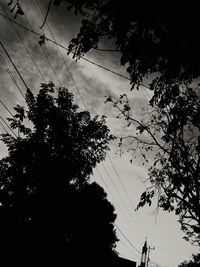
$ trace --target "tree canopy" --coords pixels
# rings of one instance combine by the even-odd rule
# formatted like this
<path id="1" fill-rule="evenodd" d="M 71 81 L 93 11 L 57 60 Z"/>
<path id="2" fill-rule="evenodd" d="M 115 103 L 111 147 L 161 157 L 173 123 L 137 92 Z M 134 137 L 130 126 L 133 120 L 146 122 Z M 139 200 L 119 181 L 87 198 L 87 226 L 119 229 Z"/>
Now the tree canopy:
<path id="1" fill-rule="evenodd" d="M 82 25 L 76 38 L 72 38 L 68 51 L 73 53 L 74 57 L 78 58 L 92 49 L 101 49 L 98 44 L 107 38 L 115 40 L 115 47 L 112 49 L 118 49 L 121 54 L 121 64 L 127 66 L 127 70 L 130 75 L 132 86 L 140 85 L 146 76 L 154 73 L 159 77 L 162 82 L 169 84 L 195 78 L 199 76 L 200 72 L 200 55 L 199 48 L 200 42 L 197 33 L 199 31 L 198 14 L 198 8 L 194 4 L 182 3 L 178 4 L 150 2 L 144 1 L 135 2 L 131 1 L 117 1 L 113 0 L 105 1 L 75 0 L 55 0 L 53 4 L 59 5 L 63 2 L 67 3 L 68 10 L 74 10 L 74 13 L 83 15 Z"/>
<path id="2" fill-rule="evenodd" d="M 189 261 L 185 261 L 178 266 L 179 267 L 198 267 L 200 263 L 200 254 L 196 254 L 198 255 L 193 255 L 193 259 Z"/>
<path id="3" fill-rule="evenodd" d="M 8 155 L 0 160 L 0 224 L 2 251 L 9 253 L 17 251 L 18 257 L 36 261 L 40 260 L 45 262 L 58 261 L 73 259 L 80 260 L 81 255 L 85 255 L 87 262 L 93 254 L 100 255 L 115 254 L 114 249 L 117 240 L 113 224 L 116 217 L 113 206 L 108 202 L 105 191 L 95 183 L 89 184 L 89 178 L 95 165 L 105 158 L 105 154 L 108 149 L 108 142 L 113 139 L 105 123 L 105 118 L 91 117 L 88 111 L 78 111 L 78 106 L 73 103 L 73 95 L 64 88 L 60 88 L 55 92 L 55 85 L 51 82 L 47 84 L 42 84 L 38 95 L 34 96 L 31 91 L 27 89 L 26 98 L 27 109 L 18 105 L 15 108 L 16 113 L 13 118 L 9 118 L 12 129 L 18 131 L 17 139 L 9 134 L 0 135 L 8 150 Z"/>

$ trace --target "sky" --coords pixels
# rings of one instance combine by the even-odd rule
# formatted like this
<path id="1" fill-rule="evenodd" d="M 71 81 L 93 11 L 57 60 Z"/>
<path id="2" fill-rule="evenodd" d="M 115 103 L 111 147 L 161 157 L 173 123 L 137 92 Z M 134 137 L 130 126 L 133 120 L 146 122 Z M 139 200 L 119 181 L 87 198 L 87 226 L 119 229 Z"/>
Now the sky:
<path id="1" fill-rule="evenodd" d="M 77 61 L 73 60 L 71 56 L 67 56 L 66 50 L 59 48 L 50 41 L 46 41 L 45 46 L 39 47 L 37 36 L 0 16 L 0 40 L 8 52 L 27 84 L 32 90 L 34 94 L 37 94 L 41 82 L 52 80 L 58 86 L 66 86 L 74 95 L 74 99 L 83 111 L 85 107 L 94 115 L 98 114 L 107 116 L 106 120 L 112 134 L 119 136 L 123 135 L 125 131 L 123 120 L 115 118 L 117 114 L 110 104 L 105 104 L 105 96 L 112 95 L 115 99 L 121 94 L 126 93 L 130 99 L 134 116 L 141 118 L 148 114 L 148 101 L 151 93 L 144 89 L 130 91 L 130 82 L 126 79 L 118 76 L 82 59 Z M 115 208 L 117 215 L 116 224 L 119 229 L 116 229 L 119 240 L 116 249 L 121 257 L 133 260 L 139 263 L 141 255 L 137 252 L 141 250 L 146 238 L 149 246 L 156 249 L 150 251 L 151 266 L 156 266 L 153 262 L 164 267 L 177 267 L 182 261 L 190 259 L 192 254 L 198 252 L 197 248 L 185 241 L 175 215 L 161 211 L 155 212 L 156 202 L 151 208 L 145 207 L 135 212 L 141 193 L 145 190 L 144 182 L 148 175 L 148 165 L 143 165 L 140 158 L 134 159 L 131 165 L 130 160 L 130 155 L 125 151 L 120 157 L 118 145 L 114 142 L 110 144 L 111 149 L 105 161 L 96 167 L 90 181 L 97 181 L 107 192 L 108 198 Z M 51 39 L 55 38 L 58 43 L 67 47 L 71 38 L 75 37 L 79 29 L 81 18 L 66 11 L 66 5 L 56 8 L 51 8 L 46 25 L 40 30 L 43 20 L 42 9 L 44 14 L 48 5 L 48 0 L 21 0 L 20 3 L 26 16 L 18 16 L 15 21 L 26 27 L 46 36 Z M 25 93 L 25 88 L 2 48 L 0 48 L 0 98 L 11 111 L 16 104 L 25 105 L 24 100 L 13 79 L 17 82 L 20 89 Z M 86 58 L 127 77 L 126 69 L 120 65 L 120 54 L 116 52 L 102 52 L 93 50 L 87 54 Z M 10 10 L 7 0 L 0 0 L 0 12 L 13 19 L 14 15 Z M 0 113 L 3 118 L 10 117 L 4 107 L 0 104 Z M 101 43 L 101 48 L 108 49 L 112 48 L 112 41 Z M 0 156 L 6 155 L 6 148 L 0 143 Z M 12 72 L 11 77 L 5 69 L 2 60 L 6 63 L 7 68 Z M 0 127 L 3 131 L 1 123 Z"/>

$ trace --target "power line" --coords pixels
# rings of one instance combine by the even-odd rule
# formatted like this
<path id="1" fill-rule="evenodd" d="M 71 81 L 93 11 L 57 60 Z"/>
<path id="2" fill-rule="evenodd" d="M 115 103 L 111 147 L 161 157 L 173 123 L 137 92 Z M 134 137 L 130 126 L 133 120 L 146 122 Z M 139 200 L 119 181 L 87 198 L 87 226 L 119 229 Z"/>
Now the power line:
<path id="1" fill-rule="evenodd" d="M 137 249 L 128 239 L 119 227 L 120 226 L 117 226 L 114 222 L 114 224 L 119 231 L 125 239 L 134 249 L 135 250 L 140 253 L 138 249 L 137 251 Z M 106 183 L 98 170 L 99 169 L 96 169 L 99 176 L 103 182 L 107 189 L 109 189 L 108 185 Z M 121 242 L 124 244 L 122 241 Z M 113 198 L 113 195 L 112 196 Z M 119 207 L 120 209 L 120 206 Z"/>
<path id="2" fill-rule="evenodd" d="M 11 71 L 7 65 L 5 61 L 1 55 L 0 54 L 0 59 L 4 67 L 4 68 L 12 80 L 16 87 L 22 95 L 24 98 L 22 91 L 19 86 Z"/>
<path id="3" fill-rule="evenodd" d="M 130 213 L 128 212 L 130 212 L 126 204 L 119 191 L 117 187 L 113 181 L 108 171 L 103 163 L 102 164 L 102 165 L 104 169 L 112 184 L 115 189 L 115 190 L 119 196 L 123 204 L 123 205 L 127 211 L 130 217 L 131 217 Z M 131 219 L 132 221 L 132 218 Z"/>
<path id="4" fill-rule="evenodd" d="M 120 183 L 122 188 L 123 188 L 124 192 L 127 197 L 128 201 L 129 202 L 131 207 L 132 207 L 134 213 L 138 218 L 139 219 L 141 224 L 140 225 L 140 226 L 145 234 L 146 236 L 146 230 L 145 232 L 144 228 L 143 224 L 142 224 L 140 219 L 137 214 L 135 210 L 136 209 L 133 204 L 131 200 L 128 192 L 122 181 L 122 179 L 121 179 L 119 174 L 118 173 L 110 156 L 109 157 L 109 153 L 107 153 L 108 158 L 117 177 Z"/>
<path id="5" fill-rule="evenodd" d="M 108 191 L 109 192 L 111 197 L 112 197 L 114 201 L 117 205 L 119 209 L 119 211 L 120 211 L 126 216 L 128 215 L 123 211 L 125 210 L 121 209 L 120 205 L 112 193 L 112 192 L 109 187 L 108 185 L 99 171 L 97 167 L 96 166 L 96 170 L 99 176 L 105 187 Z M 132 223 L 132 220 L 131 221 Z"/>
<path id="6" fill-rule="evenodd" d="M 4 132 L 7 133 L 8 133 L 8 132 L 2 122 L 0 120 L 0 124 L 2 131 L 3 134 Z"/>
<path id="7" fill-rule="evenodd" d="M 115 222 L 114 224 L 118 230 L 126 240 L 134 249 L 136 251 L 140 254 L 142 253 L 131 243 L 131 242 L 125 235 L 119 227 L 120 226 L 115 225 L 117 224 Z"/>
<path id="8" fill-rule="evenodd" d="M 0 114 L 0 118 L 9 129 L 13 134 L 17 139 L 17 136 L 10 126 L 8 124 Z"/>
<path id="9" fill-rule="evenodd" d="M 120 192 L 118 189 L 118 188 L 111 177 L 107 169 L 103 163 L 102 164 L 102 165 L 105 171 L 113 186 L 115 190 L 119 196 L 125 209 L 126 209 L 127 213 L 129 216 L 131 220 L 131 221 L 134 225 L 135 226 L 136 226 L 132 219 L 135 218 L 131 216 L 133 216 L 133 213 L 129 211 L 129 209 Z M 112 167 L 115 171 L 116 170 L 114 165 L 112 162 Z M 143 228 L 144 234 L 145 232 Z M 124 184 L 123 187 L 124 189 Z"/>
<path id="10" fill-rule="evenodd" d="M 13 118 L 14 116 L 12 113 L 8 108 L 3 102 L 0 98 L 0 102 L 9 113 Z"/>
<path id="11" fill-rule="evenodd" d="M 133 214 L 130 211 L 119 190 L 118 189 L 118 188 L 111 177 L 107 169 L 103 163 L 102 164 L 102 165 L 107 175 L 113 186 L 115 190 L 119 196 L 126 211 L 127 211 L 127 215 L 129 215 L 129 218 L 131 222 L 132 224 L 133 222 L 134 228 L 135 226 L 138 227 L 133 220 L 133 216 L 132 218 Z M 122 208 L 122 210 L 124 214 L 124 210 Z M 111 194 L 111 191 L 110 192 Z"/>
<path id="12" fill-rule="evenodd" d="M 80 56 L 80 58 L 98 67 L 103 69 L 116 75 L 127 80 L 131 81 L 131 79 L 119 73 L 116 73 L 118 72 L 112 70 L 97 63 L 83 56 Z"/>
<path id="13" fill-rule="evenodd" d="M 92 64 L 97 66 L 97 67 L 101 68 L 118 76 L 127 80 L 131 81 L 131 79 L 130 78 L 123 75 L 119 73 L 118 73 L 115 71 L 101 65 L 83 56 L 80 56 L 80 58 Z M 13 23 L 14 23 L 20 27 L 37 35 L 40 37 L 41 37 L 41 34 L 32 30 L 13 20 L 1 13 L 0 14 L 0 15 L 8 20 L 9 20 Z M 47 37 L 45 37 L 45 41 L 46 40 L 55 44 L 56 45 L 57 45 L 68 52 L 69 52 L 69 49 L 66 47 L 51 39 Z M 142 84 L 139 85 L 142 85 L 148 88 L 148 87 Z"/>
<path id="14" fill-rule="evenodd" d="M 27 85 L 22 76 L 18 70 L 15 64 L 11 58 L 8 52 L 2 42 L 0 40 L 0 44 L 7 56 L 10 61 L 15 69 L 24 85 L 25 85 L 26 89 L 29 89 Z M 24 99 L 25 97 L 22 91 L 21 90 L 20 88 L 19 90 L 22 95 Z"/>
<path id="15" fill-rule="evenodd" d="M 109 191 L 110 191 L 111 197 L 112 195 L 113 200 L 114 199 L 118 206 L 120 210 L 124 212 L 123 209 L 121 210 L 120 206 L 113 196 L 111 192 L 111 191 L 109 189 L 108 185 L 107 185 L 102 176 L 98 170 L 97 168 L 96 170 L 99 176 L 108 190 Z M 121 228 L 120 231 L 118 226 L 116 226 L 116 223 L 115 225 L 126 240 L 126 242 L 128 238 L 124 236 L 126 235 L 124 233 L 122 234 Z M 130 244 L 129 241 L 128 243 Z"/>
<path id="16" fill-rule="evenodd" d="M 135 255 L 135 250 L 133 250 L 131 246 L 131 249 L 130 246 L 126 245 L 128 244 L 126 243 L 122 240 L 119 240 L 120 243 L 124 245 L 123 246 L 127 249 L 130 249 L 128 250 L 132 253 L 139 259 L 139 257 L 136 253 Z M 118 253 L 124 258 L 128 258 L 126 256 L 121 254 L 122 253 Z M 132 258 L 131 260 L 133 260 Z M 135 259 L 134 260 L 135 262 Z"/>
<path id="17" fill-rule="evenodd" d="M 3 106 L 14 119 L 14 115 L 13 114 L 3 101 L 0 99 L 0 102 Z M 12 129 L 3 118 L 4 117 L 0 116 L 2 120 L 14 135 L 17 137 L 13 130 Z M 0 120 L 0 124 L 3 128 L 6 133 L 8 133 L 8 132 L 2 122 Z"/>

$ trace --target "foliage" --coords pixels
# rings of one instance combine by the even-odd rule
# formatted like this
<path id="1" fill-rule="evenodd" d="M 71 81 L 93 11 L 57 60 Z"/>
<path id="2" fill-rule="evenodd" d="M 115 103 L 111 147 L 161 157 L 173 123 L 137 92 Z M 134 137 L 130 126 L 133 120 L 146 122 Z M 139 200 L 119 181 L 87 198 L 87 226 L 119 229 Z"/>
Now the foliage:
<path id="1" fill-rule="evenodd" d="M 90 258 L 90 261 L 94 261 L 94 259 L 98 259 L 98 265 L 101 261 L 105 264 L 105 258 L 107 261 L 110 257 L 115 255 L 113 252 L 115 242 L 117 241 L 114 229 L 113 223 L 116 217 L 113 207 L 106 198 L 106 194 L 103 189 L 97 183 L 86 184 L 80 192 L 73 192 L 73 201 L 74 205 L 71 207 L 70 214 L 73 214 L 73 220 L 70 220 L 68 229 L 67 233 L 69 241 L 68 246 L 73 258 L 74 254 L 73 251 L 79 251 L 79 255 L 82 263 Z M 87 247 L 86 244 L 91 244 Z M 90 255 L 88 258 L 88 253 Z"/>
<path id="2" fill-rule="evenodd" d="M 185 261 L 178 266 L 179 267 L 198 267 L 200 264 L 200 254 L 196 254 L 198 255 L 193 255 L 193 260 L 188 261 L 190 262 Z"/>
<path id="3" fill-rule="evenodd" d="M 124 145 L 125 140 L 129 140 L 128 150 L 132 152 L 133 157 L 139 149 L 144 161 L 150 164 L 148 181 L 150 184 L 142 195 L 138 207 L 142 207 L 146 204 L 151 205 L 153 197 L 157 197 L 158 201 L 157 205 L 164 210 L 169 211 L 174 211 L 179 217 L 179 221 L 183 230 L 186 234 L 185 239 L 191 240 L 195 243 L 200 244 L 200 167 L 200 125 L 199 121 L 200 111 L 200 106 L 199 87 L 194 88 L 192 84 L 186 84 L 183 86 L 174 86 L 170 87 L 160 95 L 158 100 L 154 95 L 151 101 L 152 108 L 146 121 L 142 121 L 132 117 L 130 107 L 127 108 L 128 102 L 127 97 L 122 95 L 120 100 L 115 101 L 110 97 L 106 100 L 112 103 L 127 120 L 127 126 L 134 125 L 136 128 L 136 134 L 129 135 L 120 138 L 120 146 Z"/>
<path id="4" fill-rule="evenodd" d="M 16 1 L 16 3 L 13 3 L 13 0 L 12 0 L 8 3 L 9 4 L 7 5 L 12 7 L 10 10 L 11 14 L 13 12 L 15 13 L 14 18 L 15 20 L 17 17 L 17 15 L 22 15 L 20 16 L 24 15 L 24 13 L 20 4 L 19 1 Z M 13 4 L 13 7 L 12 6 Z"/>
<path id="5" fill-rule="evenodd" d="M 138 86 L 142 83 L 145 76 L 153 73 L 157 75 L 162 83 L 175 83 L 178 81 L 185 81 L 199 76 L 200 72 L 200 56 L 199 49 L 200 41 L 196 38 L 196 34 L 199 30 L 198 15 L 198 9 L 195 4 L 181 3 L 181 6 L 177 3 L 173 6 L 169 3 L 162 4 L 144 1 L 137 2 L 127 1 L 125 2 L 112 0 L 106 1 L 76 0 L 55 0 L 54 4 L 58 5 L 62 2 L 66 2 L 69 10 L 73 9 L 75 13 L 84 16 L 80 30 L 76 38 L 72 38 L 68 51 L 73 53 L 74 57 L 78 58 L 86 53 L 91 49 L 99 49 L 98 46 L 101 40 L 112 39 L 115 41 L 115 46 L 121 53 L 121 64 L 127 66 L 127 70 L 131 78 L 131 82 L 133 86 Z"/>
<path id="6" fill-rule="evenodd" d="M 90 240 L 100 245 L 95 245 L 99 254 L 103 249 L 111 254 L 114 250 L 115 244 L 117 240 L 113 225 L 115 218 L 114 209 L 106 198 L 106 194 L 100 186 L 88 183 L 92 170 L 96 164 L 104 159 L 108 148 L 108 142 L 113 139 L 105 123 L 105 119 L 96 117 L 92 119 L 88 111 L 78 111 L 78 106 L 73 103 L 73 95 L 64 88 L 59 88 L 56 95 L 54 83 L 43 84 L 36 98 L 29 89 L 26 94 L 27 110 L 19 105 L 15 107 L 16 114 L 10 119 L 11 127 L 18 130 L 18 138 L 3 133 L 2 138 L 8 149 L 8 155 L 0 160 L 0 204 L 1 242 L 10 252 L 16 250 L 29 258 L 37 259 L 41 256 L 43 260 L 61 260 L 65 257 L 83 251 L 93 250 L 94 245 Z M 27 127 L 27 119 L 33 126 Z M 75 245 L 72 250 L 71 239 Z M 105 230 L 106 236 L 102 235 Z"/>

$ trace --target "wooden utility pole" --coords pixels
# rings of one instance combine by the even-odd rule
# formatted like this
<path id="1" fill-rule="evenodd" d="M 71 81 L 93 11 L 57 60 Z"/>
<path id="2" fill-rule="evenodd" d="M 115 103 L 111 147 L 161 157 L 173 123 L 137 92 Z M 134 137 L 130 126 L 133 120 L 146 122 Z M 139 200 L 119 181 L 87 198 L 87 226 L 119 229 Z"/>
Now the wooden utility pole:
<path id="1" fill-rule="evenodd" d="M 141 267 L 146 267 L 147 255 L 147 240 L 146 240 L 142 249 L 141 259 L 140 266 Z"/>

